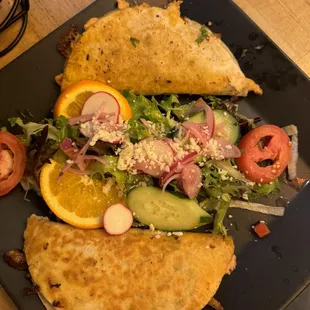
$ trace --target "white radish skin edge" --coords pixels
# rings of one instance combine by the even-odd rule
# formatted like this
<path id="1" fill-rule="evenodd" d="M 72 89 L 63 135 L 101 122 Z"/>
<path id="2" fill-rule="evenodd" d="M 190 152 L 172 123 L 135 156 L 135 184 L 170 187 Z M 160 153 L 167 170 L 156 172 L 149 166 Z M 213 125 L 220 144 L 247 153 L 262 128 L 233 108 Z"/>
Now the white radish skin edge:
<path id="1" fill-rule="evenodd" d="M 118 102 L 115 97 L 108 93 L 104 92 L 97 92 L 87 99 L 85 103 L 81 112 L 81 115 L 87 115 L 85 114 L 95 113 L 100 110 L 104 118 L 105 114 L 109 114 L 113 113 L 113 115 L 109 117 L 113 122 L 118 123 L 119 119 L 120 110 L 120 106 Z"/>
<path id="2" fill-rule="evenodd" d="M 128 208 L 124 205 L 122 203 L 118 203 L 110 206 L 105 212 L 103 216 L 103 226 L 107 233 L 111 235 L 120 235 L 124 233 L 129 230 L 132 225 L 133 221 L 133 215 L 129 208 Z"/>

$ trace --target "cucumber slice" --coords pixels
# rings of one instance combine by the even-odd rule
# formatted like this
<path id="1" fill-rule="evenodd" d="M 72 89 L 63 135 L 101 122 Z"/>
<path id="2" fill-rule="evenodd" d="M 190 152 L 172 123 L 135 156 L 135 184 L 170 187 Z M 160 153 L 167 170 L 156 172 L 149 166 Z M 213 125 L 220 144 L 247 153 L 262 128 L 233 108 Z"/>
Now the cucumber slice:
<path id="1" fill-rule="evenodd" d="M 196 113 L 189 118 L 189 120 L 195 123 L 202 123 L 206 122 L 205 115 L 205 111 L 203 110 L 201 111 L 200 111 Z"/>
<path id="2" fill-rule="evenodd" d="M 233 115 L 232 115 L 228 112 L 224 110 L 213 110 L 215 119 L 215 131 L 214 133 L 215 137 L 220 137 L 232 143 L 232 144 L 236 144 L 240 137 L 240 127 L 238 122 Z M 188 119 L 196 123 L 201 123 L 206 122 L 205 116 L 205 112 L 204 111 L 200 111 L 195 114 Z"/>
<path id="3" fill-rule="evenodd" d="M 232 144 L 236 144 L 240 137 L 240 127 L 238 122 L 233 115 L 232 115 L 226 111 L 222 110 L 214 110 L 215 122 L 215 131 L 214 133 L 215 137 L 220 137 L 232 143 Z"/>
<path id="4" fill-rule="evenodd" d="M 141 223 L 147 225 L 153 224 L 155 228 L 168 231 L 190 230 L 205 224 L 211 223 L 213 221 L 213 217 L 199 207 L 198 203 L 194 200 L 184 198 L 180 198 L 168 192 L 163 192 L 161 189 L 153 187 L 140 187 L 131 190 L 127 196 L 127 204 L 129 208 L 133 213 L 136 219 Z"/>

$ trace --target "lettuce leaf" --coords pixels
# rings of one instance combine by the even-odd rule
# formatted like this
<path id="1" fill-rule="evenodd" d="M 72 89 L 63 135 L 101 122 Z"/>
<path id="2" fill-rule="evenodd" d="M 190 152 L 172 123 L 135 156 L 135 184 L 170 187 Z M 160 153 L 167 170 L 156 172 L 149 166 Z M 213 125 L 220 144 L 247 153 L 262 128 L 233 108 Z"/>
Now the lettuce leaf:
<path id="1" fill-rule="evenodd" d="M 193 106 L 195 105 L 196 101 L 193 101 L 185 104 L 181 104 L 177 96 L 178 95 L 171 95 L 168 97 L 164 97 L 163 101 L 162 99 L 159 105 L 167 114 L 168 116 L 171 112 L 174 116 L 176 116 L 179 121 L 183 121 L 187 117 L 188 117 Z"/>
<path id="2" fill-rule="evenodd" d="M 178 99 L 177 95 L 171 95 L 168 97 L 166 97 L 161 100 L 159 105 L 163 110 L 167 112 L 173 110 L 175 106 L 181 105 Z"/>
<path id="3" fill-rule="evenodd" d="M 152 136 L 165 136 L 167 132 L 171 129 L 171 126 L 169 120 L 166 116 L 162 114 L 159 108 L 160 106 L 155 97 L 149 99 L 142 95 L 136 95 L 127 90 L 122 92 L 128 101 L 132 111 L 132 118 L 128 122 L 128 132 L 131 139 L 136 141 Z M 149 121 L 154 124 L 154 128 L 155 129 L 151 130 L 140 121 L 143 119 Z"/>
<path id="4" fill-rule="evenodd" d="M 63 141 L 66 138 L 75 138 L 79 136 L 79 126 L 70 126 L 68 123 L 68 119 L 65 117 L 61 115 L 61 116 L 54 120 L 55 127 L 59 130 L 59 141 Z"/>
<path id="5" fill-rule="evenodd" d="M 224 194 L 228 194 L 232 197 L 238 199 L 243 199 L 245 193 L 247 194 L 249 199 L 252 200 L 278 192 L 280 189 L 280 185 L 278 179 L 271 183 L 258 185 L 246 179 L 238 170 L 234 169 L 230 161 L 218 161 L 210 160 L 205 167 L 201 169 L 203 176 L 203 186 L 206 198 L 218 199 Z M 223 171 L 226 171 L 227 175 L 223 177 Z"/>
<path id="6" fill-rule="evenodd" d="M 57 128 L 51 125 L 47 124 L 42 124 L 31 122 L 24 124 L 23 120 L 18 117 L 14 117 L 16 118 L 9 118 L 8 120 L 10 123 L 11 127 L 13 127 L 17 125 L 23 129 L 23 134 L 22 134 L 18 136 L 23 143 L 27 146 L 29 146 L 31 142 L 31 139 L 33 135 L 39 135 L 46 126 L 48 126 L 48 139 L 53 140 L 57 142 L 59 142 L 59 132 Z"/>
<path id="7" fill-rule="evenodd" d="M 151 135 L 147 127 L 144 126 L 139 119 L 133 118 L 131 118 L 128 122 L 128 130 L 131 140 L 134 142 L 150 137 Z"/>
<path id="8" fill-rule="evenodd" d="M 32 122 L 24 123 L 22 119 L 18 117 L 9 118 L 8 120 L 11 126 L 11 127 L 18 126 L 24 131 L 21 135 L 17 135 L 22 142 L 27 146 L 31 144 L 33 136 L 38 136 L 42 132 L 45 127 L 48 127 L 47 139 L 51 140 L 57 144 L 61 142 L 64 138 L 68 137 L 69 138 L 73 138 L 78 136 L 78 126 L 72 126 L 68 125 L 68 119 L 63 116 L 61 116 L 55 120 L 51 119 L 46 119 L 44 123 L 38 123 Z"/>
<path id="9" fill-rule="evenodd" d="M 231 199 L 230 195 L 226 194 L 223 194 L 220 201 L 220 205 L 219 205 L 215 216 L 213 225 L 213 229 L 212 233 L 215 234 L 220 234 L 227 235 L 227 232 L 223 222 L 230 204 Z"/>
<path id="10" fill-rule="evenodd" d="M 127 173 L 118 169 L 117 170 L 117 166 L 118 158 L 114 156 L 107 156 L 109 155 L 103 156 L 103 158 L 105 163 L 103 165 L 101 162 L 95 161 L 91 163 L 90 164 L 87 168 L 89 170 L 94 174 L 99 174 L 104 178 L 105 178 L 107 173 L 108 174 L 114 176 L 117 183 L 120 184 L 124 184 L 127 180 Z"/>
<path id="11" fill-rule="evenodd" d="M 103 158 L 105 162 L 104 164 L 97 161 L 90 164 L 87 168 L 92 171 L 93 175 L 99 174 L 103 179 L 112 175 L 117 183 L 124 186 L 125 192 L 128 192 L 132 187 L 142 186 L 142 183 L 146 185 L 152 185 L 152 178 L 144 174 L 134 175 L 129 174 L 128 172 L 117 169 L 118 157 L 105 155 Z"/>
<path id="12" fill-rule="evenodd" d="M 265 184 L 260 184 L 262 185 L 255 184 L 255 185 L 252 189 L 252 190 L 248 195 L 249 199 L 252 200 L 256 199 L 260 197 L 267 196 L 269 195 L 278 193 L 280 190 L 280 184 L 278 179 L 277 179 L 272 182 Z"/>

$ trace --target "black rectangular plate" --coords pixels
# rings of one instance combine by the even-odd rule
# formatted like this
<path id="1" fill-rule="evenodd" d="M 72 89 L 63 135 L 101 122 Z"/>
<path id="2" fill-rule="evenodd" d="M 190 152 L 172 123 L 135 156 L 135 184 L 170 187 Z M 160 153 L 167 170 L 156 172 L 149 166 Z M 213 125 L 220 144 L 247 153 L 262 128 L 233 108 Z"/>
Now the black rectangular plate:
<path id="1" fill-rule="evenodd" d="M 309 283 L 310 275 L 309 225 L 310 213 L 310 186 L 308 186 L 291 201 L 283 218 L 276 218 L 239 210 L 232 210 L 233 219 L 226 223 L 235 240 L 238 266 L 231 276 L 225 277 L 216 296 L 226 309 L 251 310 L 266 310 L 283 309 Z M 206 24 L 211 20 L 213 31 L 221 33 L 224 41 L 236 55 L 245 74 L 259 82 L 264 90 L 264 96 L 249 95 L 241 104 L 242 111 L 249 115 L 262 116 L 267 123 L 272 123 L 282 126 L 293 123 L 299 127 L 300 155 L 304 162 L 301 167 L 304 176 L 309 176 L 310 150 L 307 136 L 310 132 L 310 84 L 307 78 L 275 45 L 269 38 L 230 1 L 220 0 L 185 0 L 181 8 L 182 15 Z M 76 23 L 82 31 L 82 26 L 90 17 L 101 16 L 115 8 L 115 0 L 102 0 L 96 2 L 59 28 L 12 63 L 0 71 L 0 89 L 1 111 L 0 121 L 5 122 L 8 116 L 16 116 L 20 110 L 29 109 L 35 116 L 36 121 L 45 117 L 53 106 L 60 90 L 52 78 L 63 70 L 64 61 L 55 49 L 58 40 L 71 23 Z M 0 200 L 0 255 L 12 248 L 22 248 L 26 218 L 33 213 L 46 214 L 47 209 L 42 199 L 30 193 L 28 197 L 30 202 L 23 200 L 24 194 L 19 187 Z M 36 296 L 23 296 L 23 288 L 29 286 L 29 282 L 24 278 L 24 272 L 17 271 L 9 267 L 0 258 L 0 282 L 21 310 L 44 310 L 43 306 Z M 258 241 L 250 231 L 251 225 L 262 218 L 268 221 L 272 234 L 266 238 Z M 166 4 L 164 0 L 148 1 L 159 5 Z M 242 49 L 247 49 L 246 57 L 240 58 Z M 258 36 L 254 41 L 255 35 L 249 35 L 254 32 Z"/>

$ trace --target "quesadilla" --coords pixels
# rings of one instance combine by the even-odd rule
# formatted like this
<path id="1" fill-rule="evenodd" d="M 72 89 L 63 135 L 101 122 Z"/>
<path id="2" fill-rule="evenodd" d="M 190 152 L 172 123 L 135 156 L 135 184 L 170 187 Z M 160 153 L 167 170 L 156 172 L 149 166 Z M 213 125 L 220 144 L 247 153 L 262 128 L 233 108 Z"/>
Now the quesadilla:
<path id="1" fill-rule="evenodd" d="M 173 2 L 165 9 L 143 4 L 131 7 L 123 0 L 118 3 L 122 9 L 116 10 L 100 18 L 92 18 L 85 26 L 86 31 L 75 42 L 66 64 L 61 82 L 62 90 L 81 80 L 96 80 L 106 83 L 119 90 L 128 89 L 138 94 L 153 95 L 168 93 L 185 94 L 201 94 L 246 96 L 249 90 L 261 95 L 262 90 L 254 81 L 245 77 L 232 53 L 216 34 L 204 25 L 180 16 L 180 2 Z"/>
<path id="2" fill-rule="evenodd" d="M 234 245 L 232 239 L 217 235 L 194 233 L 184 233 L 182 237 L 162 235 L 158 239 L 151 230 L 131 229 L 123 235 L 113 237 L 102 230 L 83 230 L 64 224 L 52 222 L 45 218 L 32 215 L 28 220 L 27 227 L 24 234 L 25 240 L 24 248 L 29 269 L 33 280 L 40 288 L 40 293 L 46 307 L 65 310 L 108 309 L 163 309 L 167 310 L 178 309 L 202 309 L 210 300 L 217 290 L 222 279 L 234 257 Z"/>

